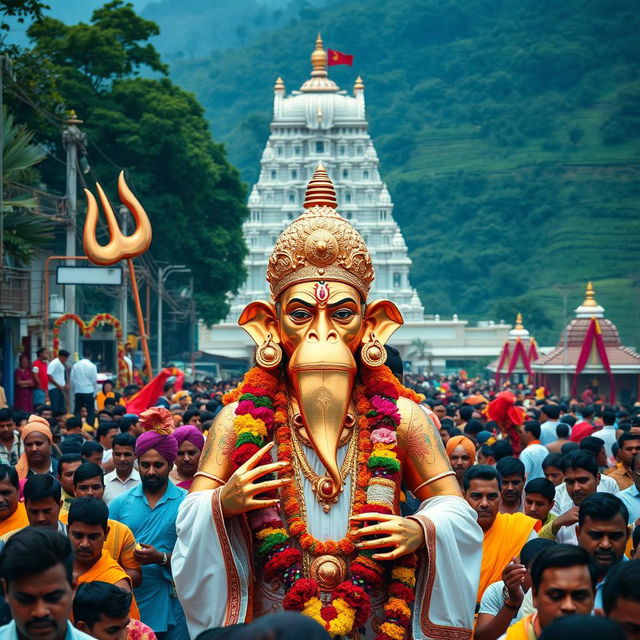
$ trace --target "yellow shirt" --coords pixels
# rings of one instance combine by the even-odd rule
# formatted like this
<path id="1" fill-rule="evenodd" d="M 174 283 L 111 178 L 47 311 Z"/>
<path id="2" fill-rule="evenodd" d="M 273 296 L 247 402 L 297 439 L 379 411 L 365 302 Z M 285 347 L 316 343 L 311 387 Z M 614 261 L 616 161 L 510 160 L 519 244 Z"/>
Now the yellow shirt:
<path id="1" fill-rule="evenodd" d="M 29 523 L 24 504 L 19 501 L 17 508 L 9 517 L 2 521 L 0 521 L 0 536 L 28 526 Z"/>

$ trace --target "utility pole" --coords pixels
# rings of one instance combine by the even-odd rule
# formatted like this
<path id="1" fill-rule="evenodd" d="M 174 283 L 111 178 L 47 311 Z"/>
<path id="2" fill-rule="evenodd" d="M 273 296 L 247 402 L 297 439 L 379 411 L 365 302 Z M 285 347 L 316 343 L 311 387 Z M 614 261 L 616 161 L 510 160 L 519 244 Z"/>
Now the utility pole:
<path id="1" fill-rule="evenodd" d="M 122 281 L 121 287 L 120 316 L 120 320 L 123 330 L 124 341 L 127 342 L 128 336 L 128 285 L 126 277 Z M 120 218 L 121 216 L 122 229 L 124 236 L 128 235 L 129 209 L 123 205 L 119 207 Z M 147 322 L 147 331 L 149 331 L 149 326 Z"/>
<path id="2" fill-rule="evenodd" d="M 75 111 L 71 111 L 65 128 L 62 134 L 63 145 L 66 150 L 66 195 L 69 212 L 69 220 L 66 232 L 66 257 L 76 256 L 77 181 L 78 149 L 84 154 L 88 137 L 76 126 L 84 122 L 77 117 Z M 66 346 L 75 360 L 77 356 L 78 348 L 78 342 L 77 330 L 73 323 L 68 323 Z M 76 314 L 76 291 L 74 285 L 65 285 L 65 312 Z M 66 260 L 69 267 L 74 264 L 74 260 Z"/>
<path id="3" fill-rule="evenodd" d="M 157 369 L 159 373 L 162 370 L 163 348 L 162 342 L 163 338 L 163 305 L 164 283 L 168 276 L 174 273 L 191 273 L 190 269 L 184 265 L 166 265 L 168 266 L 158 268 L 158 287 L 157 332 Z"/>

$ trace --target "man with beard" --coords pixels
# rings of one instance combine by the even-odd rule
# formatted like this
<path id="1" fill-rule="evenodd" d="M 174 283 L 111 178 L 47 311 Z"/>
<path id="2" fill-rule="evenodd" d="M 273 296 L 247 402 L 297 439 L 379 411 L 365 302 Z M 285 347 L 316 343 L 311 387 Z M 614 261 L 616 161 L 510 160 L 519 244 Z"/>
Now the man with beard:
<path id="1" fill-rule="evenodd" d="M 536 520 L 521 513 L 508 514 L 499 512 L 500 502 L 501 478 L 495 468 L 484 465 L 474 465 L 465 472 L 463 482 L 464 496 L 468 503 L 478 514 L 478 522 L 484 533 L 482 563 L 477 602 L 480 602 L 485 589 L 491 584 L 501 579 L 504 568 L 517 556 L 527 540 L 537 537 L 534 528 Z"/>
<path id="2" fill-rule="evenodd" d="M 132 531 L 137 541 L 135 556 L 142 566 L 142 584 L 133 591 L 140 610 L 141 620 L 156 632 L 163 634 L 163 640 L 189 640 L 183 611 L 174 591 L 171 570 L 171 556 L 176 540 L 175 524 L 179 506 L 187 492 L 169 481 L 169 475 L 178 454 L 178 443 L 172 434 L 173 420 L 171 413 L 163 407 L 155 407 L 141 413 L 141 422 L 146 431 L 137 439 L 135 452 L 138 462 L 141 484 L 115 498 L 110 505 L 110 517 L 127 525 Z"/>
<path id="3" fill-rule="evenodd" d="M 0 629 L 0 640 L 91 640 L 90 636 L 74 628 L 69 621 L 72 607 L 75 584 L 73 577 L 73 553 L 68 538 L 48 528 L 28 527 L 11 537 L 0 555 L 0 572 L 2 584 L 13 621 Z"/>
<path id="4" fill-rule="evenodd" d="M 624 553 L 629 535 L 628 518 L 628 510 L 622 501 L 614 495 L 603 493 L 595 493 L 584 499 L 580 505 L 578 525 L 576 529 L 578 544 L 588 552 L 598 572 L 598 581 L 596 586 L 595 607 L 602 608 L 602 590 L 609 571 L 613 566 L 625 559 Z"/>

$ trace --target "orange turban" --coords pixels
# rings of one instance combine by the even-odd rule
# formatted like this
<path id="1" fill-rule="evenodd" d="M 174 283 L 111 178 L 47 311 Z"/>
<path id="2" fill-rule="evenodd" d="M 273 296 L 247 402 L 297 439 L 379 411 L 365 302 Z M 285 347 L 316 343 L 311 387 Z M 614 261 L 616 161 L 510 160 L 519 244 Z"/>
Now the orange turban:
<path id="1" fill-rule="evenodd" d="M 459 435 L 450 438 L 446 445 L 446 452 L 449 457 L 457 446 L 462 446 L 470 457 L 472 465 L 475 463 L 476 455 L 476 447 L 472 440 L 465 436 Z"/>
<path id="2" fill-rule="evenodd" d="M 35 433 L 39 433 L 45 436 L 52 445 L 53 441 L 53 437 L 49 423 L 46 419 L 34 414 L 29 417 L 28 421 L 21 429 L 21 439 L 23 443 L 28 435 Z M 28 461 L 25 453 L 23 452 L 15 467 L 17 473 L 20 479 L 26 478 L 29 470 Z"/>

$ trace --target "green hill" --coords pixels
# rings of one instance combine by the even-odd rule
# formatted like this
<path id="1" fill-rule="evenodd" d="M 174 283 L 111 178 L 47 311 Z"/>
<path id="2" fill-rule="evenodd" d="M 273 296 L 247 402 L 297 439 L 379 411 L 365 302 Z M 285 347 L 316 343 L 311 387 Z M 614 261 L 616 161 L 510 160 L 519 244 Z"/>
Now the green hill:
<path id="1" fill-rule="evenodd" d="M 570 310 L 581 302 L 586 281 L 593 280 L 600 301 L 628 344 L 640 345 L 640 49 L 640 15 L 633 0 L 380 0 L 375 3 L 356 1 L 335 3 L 322 10 L 306 8 L 289 25 L 269 32 L 246 47 L 217 52 L 205 60 L 173 61 L 172 75 L 180 85 L 195 92 L 206 109 L 215 137 L 227 144 L 230 157 L 249 182 L 256 180 L 260 155 L 269 133 L 274 78 L 282 74 L 288 90 L 296 88 L 309 76 L 308 58 L 316 31 L 322 32 L 326 45 L 355 55 L 355 68 L 333 67 L 330 73 L 342 88 L 350 88 L 357 73 L 364 77 L 370 128 L 395 205 L 395 215 L 404 232 L 413 261 L 412 279 L 430 313 L 511 319 L 521 309 L 528 327 L 546 344 L 556 340 L 562 325 L 562 297 L 553 285 L 576 285 L 568 300 Z"/>

